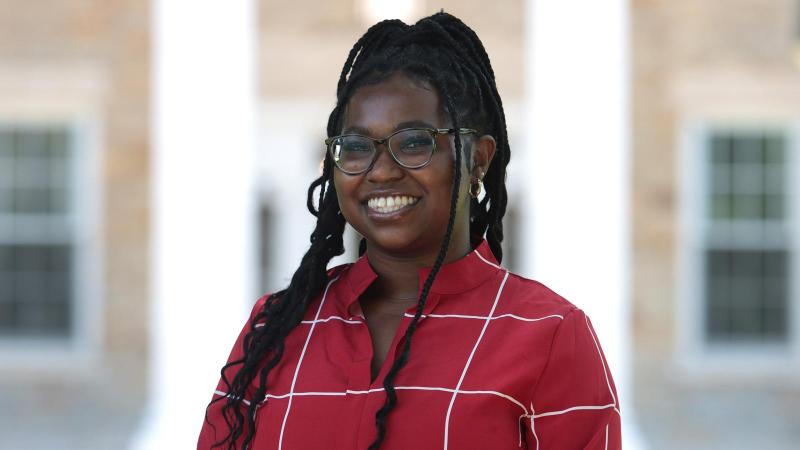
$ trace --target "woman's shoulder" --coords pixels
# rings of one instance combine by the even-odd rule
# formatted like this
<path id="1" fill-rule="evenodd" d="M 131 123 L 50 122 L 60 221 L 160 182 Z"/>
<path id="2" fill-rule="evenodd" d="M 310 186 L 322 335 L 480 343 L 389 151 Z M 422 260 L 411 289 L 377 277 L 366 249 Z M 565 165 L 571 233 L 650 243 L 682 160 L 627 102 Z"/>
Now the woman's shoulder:
<path id="1" fill-rule="evenodd" d="M 535 314 L 539 316 L 556 315 L 562 317 L 579 308 L 571 302 L 540 281 L 534 280 L 512 272 L 510 271 L 503 290 L 506 298 L 510 299 L 509 305 L 518 311 L 530 314 Z"/>

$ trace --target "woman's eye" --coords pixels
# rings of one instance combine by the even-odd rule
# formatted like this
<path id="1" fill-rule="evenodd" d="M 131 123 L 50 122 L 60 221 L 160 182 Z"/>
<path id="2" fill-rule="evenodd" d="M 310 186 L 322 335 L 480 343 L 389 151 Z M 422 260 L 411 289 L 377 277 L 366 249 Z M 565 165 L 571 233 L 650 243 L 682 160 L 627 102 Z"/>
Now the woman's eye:
<path id="1" fill-rule="evenodd" d="M 371 152 L 371 146 L 364 142 L 349 142 L 344 145 L 344 151 L 351 153 L 358 153 Z"/>
<path id="2" fill-rule="evenodd" d="M 427 150 L 430 146 L 429 140 L 425 139 L 411 139 L 402 142 L 400 147 L 401 151 L 406 152 L 414 152 Z"/>

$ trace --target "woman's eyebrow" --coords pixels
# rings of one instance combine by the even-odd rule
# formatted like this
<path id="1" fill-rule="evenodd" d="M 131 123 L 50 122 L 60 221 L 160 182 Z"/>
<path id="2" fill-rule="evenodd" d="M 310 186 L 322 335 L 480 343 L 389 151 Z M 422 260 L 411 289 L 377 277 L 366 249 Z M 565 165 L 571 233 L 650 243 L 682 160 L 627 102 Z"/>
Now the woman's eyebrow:
<path id="1" fill-rule="evenodd" d="M 403 122 L 395 126 L 395 131 L 407 128 L 437 128 L 431 124 L 421 120 L 414 120 Z"/>
<path id="2" fill-rule="evenodd" d="M 397 131 L 402 129 L 411 128 L 438 128 L 425 121 L 421 120 L 412 120 L 399 123 L 394 127 L 393 131 Z M 359 134 L 367 136 L 372 136 L 373 134 L 369 129 L 359 126 L 355 125 L 346 127 L 342 132 L 342 134 Z"/>
<path id="3" fill-rule="evenodd" d="M 342 134 L 359 134 L 363 135 L 368 136 L 370 135 L 370 131 L 366 128 L 358 126 L 350 126 L 342 130 Z"/>

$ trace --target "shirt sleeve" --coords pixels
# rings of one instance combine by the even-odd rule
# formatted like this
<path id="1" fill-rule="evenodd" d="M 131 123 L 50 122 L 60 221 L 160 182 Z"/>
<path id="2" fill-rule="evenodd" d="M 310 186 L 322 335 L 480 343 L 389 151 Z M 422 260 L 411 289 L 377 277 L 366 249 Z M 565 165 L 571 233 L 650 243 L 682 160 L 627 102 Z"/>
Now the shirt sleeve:
<path id="1" fill-rule="evenodd" d="M 228 427 L 222 414 L 222 409 L 226 402 L 224 397 L 227 393 L 225 384 L 221 377 L 212 398 L 212 402 L 208 406 L 206 412 L 206 416 L 202 426 L 198 440 L 197 449 L 209 449 L 226 435 L 228 431 Z M 253 308 L 247 321 L 243 327 L 232 349 L 227 362 L 233 361 L 239 358 L 243 355 L 242 343 L 250 328 L 250 323 L 257 313 L 263 308 L 268 296 L 264 296 L 257 301 Z M 226 376 L 230 382 L 238 371 L 238 366 L 226 369 Z M 243 405 L 243 413 L 246 413 L 247 405 Z M 249 400 L 246 394 L 245 401 Z"/>
<path id="2" fill-rule="evenodd" d="M 566 314 L 554 335 L 548 360 L 532 393 L 531 412 L 526 428 L 528 448 L 537 450 L 542 449 L 574 450 L 583 449 L 600 450 L 621 449 L 621 429 L 619 403 L 613 380 L 595 332 L 588 318 L 583 311 L 576 309 Z"/>

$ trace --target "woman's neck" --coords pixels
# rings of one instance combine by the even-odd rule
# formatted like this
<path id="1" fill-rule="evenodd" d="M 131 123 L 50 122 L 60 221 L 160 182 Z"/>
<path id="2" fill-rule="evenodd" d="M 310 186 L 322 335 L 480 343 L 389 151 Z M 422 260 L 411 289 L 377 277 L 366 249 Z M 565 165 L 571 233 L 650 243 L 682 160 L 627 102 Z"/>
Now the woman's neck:
<path id="1" fill-rule="evenodd" d="M 373 293 L 390 301 L 395 300 L 399 302 L 416 302 L 419 288 L 419 270 L 433 265 L 438 254 L 439 248 L 430 254 L 408 255 L 398 255 L 389 253 L 368 245 L 367 253 L 371 267 L 378 277 L 371 287 Z M 453 239 L 450 244 L 444 263 L 452 262 L 466 255 L 470 250 L 469 239 Z"/>

